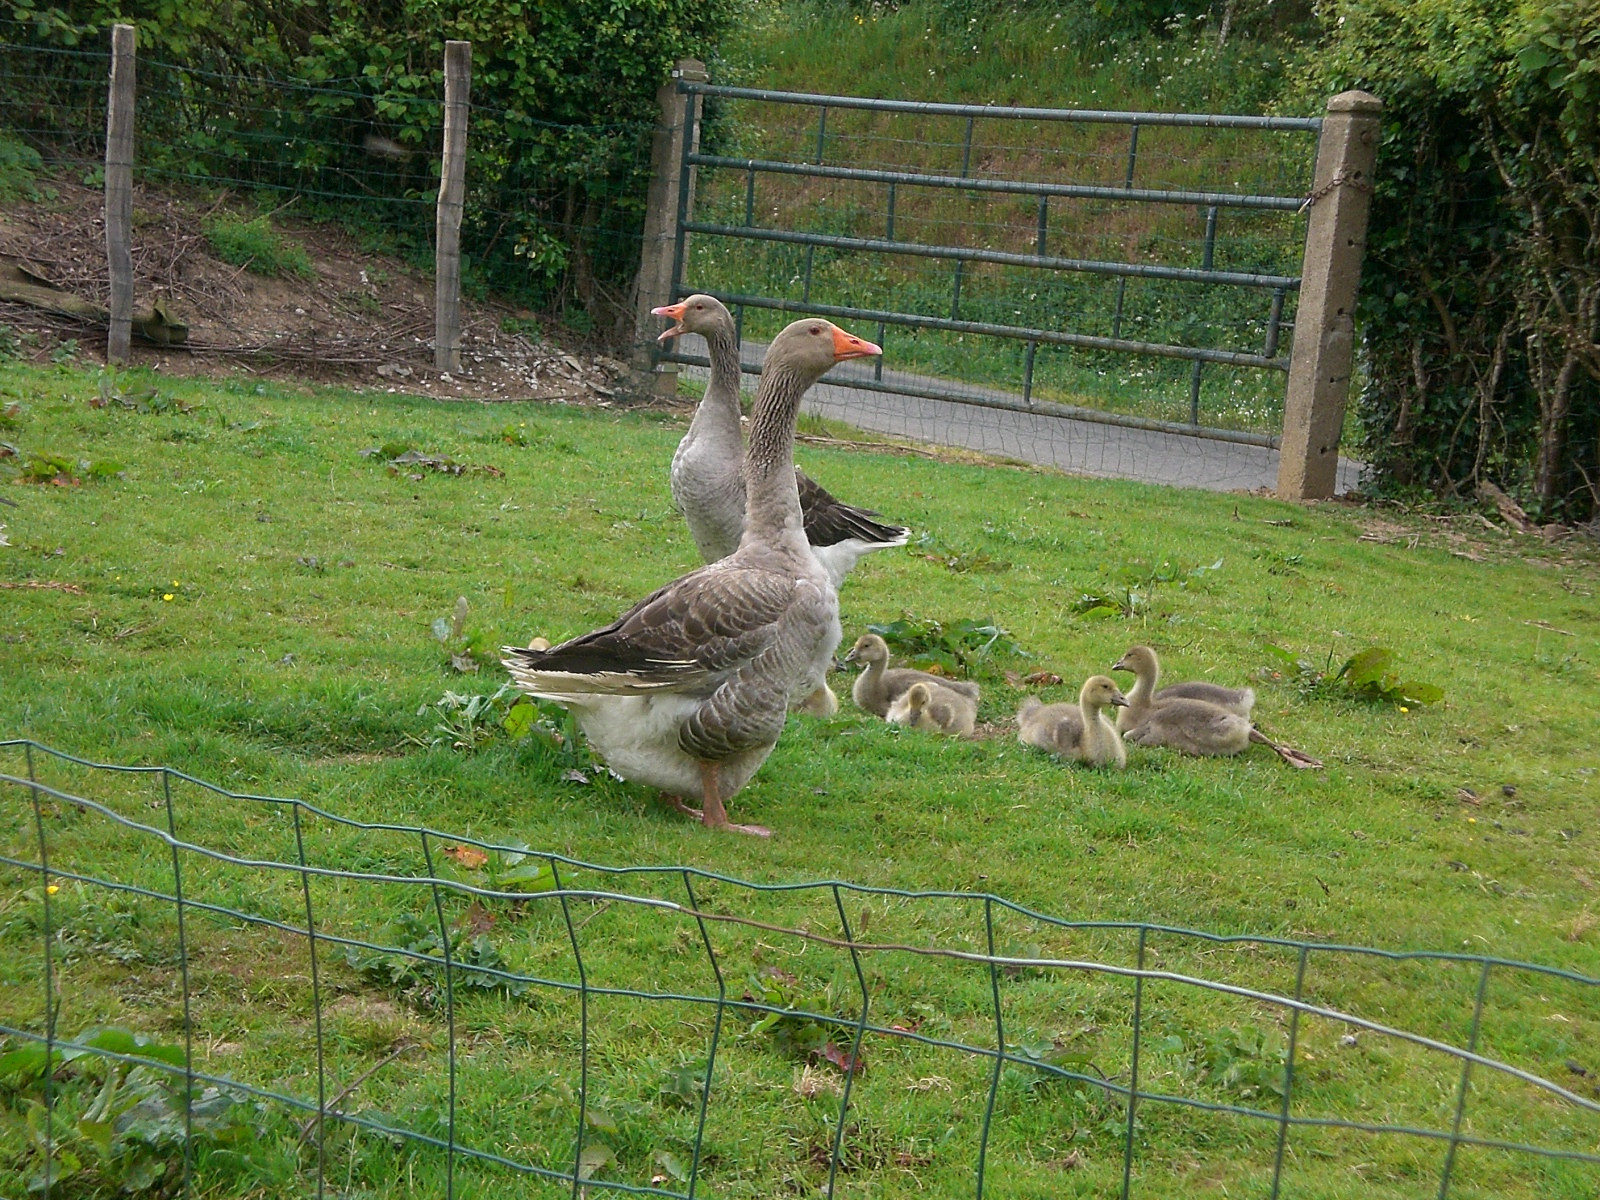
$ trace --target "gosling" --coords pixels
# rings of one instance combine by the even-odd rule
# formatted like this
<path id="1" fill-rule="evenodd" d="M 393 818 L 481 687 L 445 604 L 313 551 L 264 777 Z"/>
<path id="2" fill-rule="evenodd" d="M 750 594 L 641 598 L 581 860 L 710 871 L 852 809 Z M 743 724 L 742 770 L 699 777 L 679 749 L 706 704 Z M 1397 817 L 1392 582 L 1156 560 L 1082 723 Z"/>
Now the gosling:
<path id="1" fill-rule="evenodd" d="M 960 694 L 970 700 L 975 708 L 980 697 L 978 683 L 949 679 L 911 668 L 887 668 L 889 653 L 887 645 L 881 636 L 871 633 L 860 636 L 845 657 L 846 662 L 862 662 L 866 667 L 854 682 L 851 695 L 856 705 L 875 716 L 886 718 L 891 704 L 902 697 L 913 684 L 923 682 Z"/>
<path id="2" fill-rule="evenodd" d="M 1203 700 L 1180 697 L 1151 705 L 1139 721 L 1122 736 L 1127 743 L 1147 747 L 1166 747 L 1191 756 L 1226 756 L 1241 753 L 1254 743 L 1266 745 L 1291 766 L 1304 769 L 1323 766 L 1321 762 L 1293 748 L 1275 742 L 1260 731 L 1246 718 Z"/>
<path id="3" fill-rule="evenodd" d="M 937 683 L 919 681 L 912 684 L 887 710 L 886 719 L 893 724 L 957 736 L 971 735 L 975 727 L 976 703 L 969 696 Z"/>
<path id="4" fill-rule="evenodd" d="M 1044 705 L 1035 697 L 1025 699 L 1018 712 L 1019 740 L 1024 744 L 1048 751 L 1062 758 L 1098 767 L 1105 766 L 1126 767 L 1126 752 L 1122 737 L 1106 714 L 1107 707 L 1125 708 L 1129 702 L 1111 678 L 1101 675 L 1091 677 L 1084 683 L 1076 706 L 1064 703 Z"/>
<path id="5" fill-rule="evenodd" d="M 1160 666 L 1156 653 L 1150 646 L 1137 645 L 1130 648 L 1114 666 L 1112 670 L 1132 672 L 1136 677 L 1135 685 L 1127 694 L 1128 705 L 1117 714 L 1117 729 L 1124 734 L 1145 718 L 1152 705 L 1180 698 L 1204 701 L 1248 720 L 1255 701 L 1255 692 L 1249 687 L 1236 689 L 1201 681 L 1178 683 L 1158 690 Z"/>

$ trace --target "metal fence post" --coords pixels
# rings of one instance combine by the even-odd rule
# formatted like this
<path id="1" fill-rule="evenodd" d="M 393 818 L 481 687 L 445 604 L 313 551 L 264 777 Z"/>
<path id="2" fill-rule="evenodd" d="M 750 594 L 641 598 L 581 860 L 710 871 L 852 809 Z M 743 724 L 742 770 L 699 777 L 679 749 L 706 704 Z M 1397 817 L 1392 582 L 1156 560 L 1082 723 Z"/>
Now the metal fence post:
<path id="1" fill-rule="evenodd" d="M 134 293 L 133 269 L 131 260 L 133 135 L 134 131 L 136 42 L 134 25 L 114 24 L 111 41 L 112 58 L 107 113 L 107 135 L 105 161 L 105 225 L 109 280 L 109 328 L 106 353 L 108 364 L 125 364 L 129 361 Z"/>
<path id="2" fill-rule="evenodd" d="M 1285 403 L 1276 495 L 1285 499 L 1317 499 L 1332 496 L 1336 477 L 1340 436 L 1349 389 L 1353 351 L 1353 315 L 1364 249 L 1382 106 L 1378 98 L 1361 91 L 1346 91 L 1330 99 L 1321 132 L 1312 191 L 1301 288 Z"/>
<path id="3" fill-rule="evenodd" d="M 441 372 L 458 371 L 461 366 L 459 341 L 461 328 L 460 301 L 461 270 L 460 231 L 463 216 L 466 145 L 471 74 L 471 42 L 448 40 L 445 44 L 444 71 L 444 122 L 440 188 L 436 211 L 436 295 L 435 368 Z"/>
<path id="4" fill-rule="evenodd" d="M 677 369 L 675 364 L 658 364 L 658 334 L 663 327 L 660 318 L 652 316 L 650 309 L 672 303 L 673 269 L 681 190 L 687 189 L 692 200 L 693 172 L 683 169 L 686 136 L 698 140 L 698 124 L 692 134 L 686 129 L 687 100 L 677 91 L 677 81 L 706 82 L 710 78 L 702 61 L 692 59 L 678 60 L 671 77 L 656 93 L 660 116 L 652 141 L 651 176 L 644 226 L 640 267 L 635 291 L 633 344 L 629 355 L 637 389 L 640 393 L 670 396 L 676 391 Z"/>

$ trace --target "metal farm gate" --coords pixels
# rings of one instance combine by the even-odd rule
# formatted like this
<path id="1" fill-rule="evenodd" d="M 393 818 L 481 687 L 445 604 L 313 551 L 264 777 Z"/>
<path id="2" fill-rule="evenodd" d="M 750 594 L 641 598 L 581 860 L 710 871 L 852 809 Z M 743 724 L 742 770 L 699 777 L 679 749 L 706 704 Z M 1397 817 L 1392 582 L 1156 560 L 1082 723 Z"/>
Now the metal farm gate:
<path id="1" fill-rule="evenodd" d="M 825 96 L 713 85 L 689 62 L 663 101 L 675 107 L 665 192 L 676 207 L 670 226 L 670 298 L 705 291 L 729 304 L 740 326 L 745 371 L 758 374 L 762 342 L 798 314 L 834 318 L 884 345 L 883 359 L 831 371 L 826 383 L 855 393 L 836 414 L 869 428 L 898 431 L 871 414 L 907 416 L 924 404 L 1018 412 L 1283 449 L 1279 494 L 1331 494 L 1349 370 L 1350 324 L 1374 151 L 1377 103 L 1359 92 L 1335 98 L 1325 118 L 1042 109 Z M 674 347 L 657 361 L 704 366 L 705 357 Z"/>

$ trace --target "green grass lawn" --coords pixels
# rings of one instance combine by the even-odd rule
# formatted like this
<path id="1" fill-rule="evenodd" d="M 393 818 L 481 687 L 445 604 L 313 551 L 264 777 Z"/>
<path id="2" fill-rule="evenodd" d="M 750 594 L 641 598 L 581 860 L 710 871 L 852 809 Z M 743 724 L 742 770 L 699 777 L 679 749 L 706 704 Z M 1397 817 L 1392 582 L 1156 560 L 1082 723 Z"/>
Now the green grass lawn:
<path id="1" fill-rule="evenodd" d="M 668 900 L 777 928 L 708 921 L 615 898 L 478 899 L 427 885 L 422 840 L 173 785 L 170 812 L 180 840 L 242 857 L 380 874 L 389 882 L 345 881 L 180 854 L 189 912 L 181 963 L 171 903 L 70 879 L 73 872 L 170 893 L 170 848 L 67 801 L 41 808 L 58 890 L 46 897 L 36 871 L 0 865 L 0 1022 L 44 1028 L 43 912 L 50 903 L 57 1027 L 66 1036 L 109 1024 L 181 1046 L 186 973 L 196 1070 L 316 1102 L 315 1036 L 323 1035 L 325 1093 L 365 1119 L 443 1137 L 450 1028 L 456 1042 L 457 1135 L 466 1145 L 557 1172 L 573 1159 L 585 1019 L 589 1160 L 600 1179 L 683 1192 L 699 1116 L 696 1088 L 716 1019 L 709 938 L 729 996 L 857 1019 L 939 1041 L 1011 1049 L 994 1091 L 991 1059 L 883 1033 L 868 1035 L 843 1139 L 840 1196 L 970 1195 L 990 1096 L 987 1196 L 1108 1196 L 1121 1187 L 1126 1111 L 1099 1089 L 1029 1067 L 1031 1056 L 1128 1085 L 1134 985 L 1096 972 L 846 950 L 784 931 L 985 953 L 985 893 L 1069 922 L 1159 924 L 1228 935 L 1502 957 L 1599 977 L 1600 612 L 1593 545 L 1513 538 L 1460 518 L 1083 480 L 1019 466 L 801 446 L 802 465 L 833 490 L 915 527 L 923 542 L 868 558 L 840 594 L 846 637 L 893 620 L 995 623 L 1007 634 L 972 664 L 992 736 L 956 742 L 899 732 L 849 706 L 829 721 L 798 716 L 731 814 L 775 829 L 770 842 L 709 832 L 592 769 L 575 746 L 466 723 L 441 697 L 493 695 L 506 680 L 495 647 L 585 632 L 696 562 L 665 477 L 683 419 L 658 412 L 439 402 L 386 394 L 125 373 L 106 394 L 92 370 L 1 365 L 0 509 L 0 738 L 27 738 L 103 763 L 167 765 L 232 791 L 299 798 L 346 820 L 425 826 L 436 875 L 492 889 L 515 864 L 444 849 L 464 837 L 615 867 L 683 865 L 762 885 L 838 880 L 870 888 L 974 893 L 922 900 L 854 890 L 753 891 L 735 882 L 564 867 L 566 886 Z M 1032 671 L 1059 673 L 1044 698 L 1065 699 L 1137 641 L 1157 646 L 1170 676 L 1255 684 L 1260 723 L 1327 766 L 1295 772 L 1264 751 L 1205 762 L 1134 749 L 1123 773 L 1072 770 L 1017 744 L 1010 722 Z M 844 1074 L 814 1049 L 851 1041 L 838 1024 L 723 1011 L 701 1159 L 702 1196 L 811 1195 L 826 1185 Z M 1140 1089 L 1276 1114 L 1291 1021 L 1281 1005 L 1154 980 L 1142 988 Z M 1310 1016 L 1296 1026 L 1294 1114 L 1449 1131 L 1462 1075 L 1459 1061 Z M 1134 1195 L 1267 1195 L 1278 1129 L 1248 1117 L 1145 1101 L 1134 1124 Z M 1486 984 L 1478 1051 L 1591 1097 L 1600 1063 L 1597 987 L 1498 967 Z M 1480 980 L 1478 964 L 1314 952 L 1302 982 L 1306 1000 L 1463 1047 Z M 1326 1198 L 1435 1195 L 1444 1142 L 1306 1126 L 1288 1137 L 1282 1193 Z M 306 1115 L 270 1106 L 200 1140 L 199 1195 L 302 1196 L 319 1163 Z M 1463 1134 L 1596 1154 L 1597 1113 L 1476 1067 Z M 442 1194 L 445 1152 L 330 1125 L 322 1160 L 329 1185 L 348 1195 Z M 1146 932 L 1145 967 L 1286 995 L 1296 988 L 1295 949 Z M 550 981 L 513 994 L 461 984 L 449 1014 L 430 964 L 321 944 L 315 986 L 303 933 L 308 892 L 321 936 L 422 946 L 441 915 L 472 962 Z M 1451 1197 L 1593 1197 L 1600 1167 L 1469 1146 L 1455 1155 Z M 1444 689 L 1435 706 L 1364 701 L 1278 674 L 1271 644 L 1324 669 L 1371 645 L 1393 649 L 1401 676 Z M 1069 927 L 994 908 L 994 949 L 1015 957 L 1136 964 L 1139 931 Z M 54 1136 L 81 1164 L 71 1195 L 112 1194 L 138 1155 L 96 1150 L 92 1103 L 107 1069 L 64 1065 L 51 1083 L 68 1114 Z M 37 1170 L 41 1081 L 0 1056 L 0 1195 Z M 165 830 L 169 806 L 158 777 L 106 777 L 34 756 L 44 782 Z M 572 1194 L 494 1165 L 457 1159 L 457 1195 Z M 0 846 L 11 861 L 37 862 L 38 830 L 27 790 L 4 786 Z M 460 473 L 361 454 L 379 447 L 451 460 Z M 576 995 L 580 964 L 588 986 L 672 996 Z M 22 751 L 4 750 L 0 771 L 25 774 Z"/>

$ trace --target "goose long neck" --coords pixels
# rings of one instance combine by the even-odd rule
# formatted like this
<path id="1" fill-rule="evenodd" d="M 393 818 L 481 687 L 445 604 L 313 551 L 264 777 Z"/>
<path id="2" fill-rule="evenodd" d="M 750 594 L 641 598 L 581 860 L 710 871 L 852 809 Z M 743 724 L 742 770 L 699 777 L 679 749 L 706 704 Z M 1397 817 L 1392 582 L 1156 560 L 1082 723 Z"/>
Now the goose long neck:
<path id="1" fill-rule="evenodd" d="M 740 421 L 740 384 L 741 376 L 738 344 L 732 328 L 719 320 L 705 335 L 710 363 L 710 378 L 706 392 L 691 421 L 690 433 L 698 437 L 710 437 L 722 444 L 733 447 L 742 446 L 743 436 Z"/>
<path id="2" fill-rule="evenodd" d="M 1141 708 L 1152 701 L 1156 692 L 1159 675 L 1159 666 L 1145 661 L 1135 673 L 1135 683 L 1127 697 L 1130 706 L 1136 709 Z"/>
<path id="3" fill-rule="evenodd" d="M 793 458 L 796 416 L 803 394 L 814 380 L 781 361 L 769 360 L 764 369 L 752 417 L 746 461 L 747 479 L 745 538 L 757 533 L 770 538 L 783 529 L 802 531 L 802 516 Z"/>

